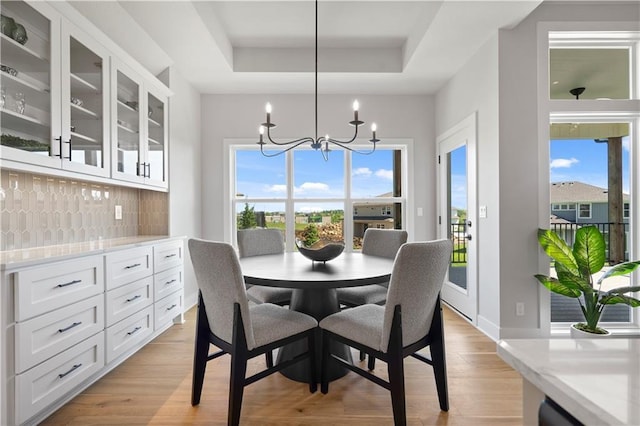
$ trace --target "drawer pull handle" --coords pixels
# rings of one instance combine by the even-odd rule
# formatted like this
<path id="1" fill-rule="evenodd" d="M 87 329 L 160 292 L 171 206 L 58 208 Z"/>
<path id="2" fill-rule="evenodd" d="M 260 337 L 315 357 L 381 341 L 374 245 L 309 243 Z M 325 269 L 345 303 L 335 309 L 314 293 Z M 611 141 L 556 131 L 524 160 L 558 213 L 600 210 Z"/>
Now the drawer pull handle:
<path id="1" fill-rule="evenodd" d="M 173 304 L 173 305 L 167 308 L 166 311 L 169 311 L 173 309 L 177 306 L 177 304 Z"/>
<path id="2" fill-rule="evenodd" d="M 165 259 L 168 258 L 169 258 L 173 257 L 177 255 L 176 253 L 172 253 L 174 254 L 167 255 L 166 254 Z"/>
<path id="3" fill-rule="evenodd" d="M 131 269 L 142 265 L 140 263 L 136 263 L 136 264 L 125 266 L 124 269 Z"/>
<path id="4" fill-rule="evenodd" d="M 58 329 L 58 332 L 61 333 L 65 332 L 83 323 L 80 321 L 77 322 L 75 322 L 65 328 Z"/>
<path id="5" fill-rule="evenodd" d="M 177 281 L 176 279 L 172 279 L 172 280 L 166 282 L 165 285 L 168 285 L 173 283 Z"/>
<path id="6" fill-rule="evenodd" d="M 132 331 L 131 331 L 127 333 L 128 336 L 132 335 L 138 331 L 143 327 L 140 326 L 135 327 Z"/>
<path id="7" fill-rule="evenodd" d="M 82 363 L 77 364 L 73 365 L 73 367 L 66 372 L 64 373 L 58 374 L 59 378 L 63 378 L 75 370 L 82 366 Z"/>
<path id="8" fill-rule="evenodd" d="M 131 298 L 127 299 L 126 298 L 126 302 L 131 302 L 137 299 L 142 297 L 141 295 L 137 295 Z"/>
<path id="9" fill-rule="evenodd" d="M 59 284 L 55 287 L 62 288 L 71 285 L 72 285 L 83 282 L 81 281 L 83 280 L 73 280 L 67 283 Z"/>

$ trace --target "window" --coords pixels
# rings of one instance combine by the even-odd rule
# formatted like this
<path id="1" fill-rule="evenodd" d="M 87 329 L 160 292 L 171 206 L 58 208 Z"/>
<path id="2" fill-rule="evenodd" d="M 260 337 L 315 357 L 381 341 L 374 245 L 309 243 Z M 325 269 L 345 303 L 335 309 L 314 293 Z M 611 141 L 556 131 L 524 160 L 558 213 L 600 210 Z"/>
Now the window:
<path id="1" fill-rule="evenodd" d="M 591 204 L 590 204 L 583 203 L 579 204 L 579 213 L 578 217 L 582 219 L 587 219 L 591 218 Z"/>
<path id="2" fill-rule="evenodd" d="M 562 23 L 549 24 L 545 35 L 549 45 L 541 44 L 547 51 L 540 50 L 541 58 L 546 54 L 547 69 L 539 69 L 543 89 L 539 94 L 540 105 L 550 119 L 550 174 L 552 208 L 566 202 L 570 212 L 555 211 L 550 225 L 568 244 L 572 244 L 576 229 L 586 223 L 596 225 L 605 237 L 608 265 L 638 257 L 638 231 L 630 214 L 630 206 L 639 194 L 637 186 L 631 185 L 631 177 L 639 165 L 638 142 L 640 121 L 638 117 L 636 101 L 640 96 L 637 62 L 640 45 L 640 34 L 636 27 L 621 23 L 609 23 L 609 31 L 602 31 L 602 25 L 586 23 L 568 26 Z M 583 316 L 575 300 L 550 293 L 550 322 L 566 323 L 583 321 Z M 604 323 L 616 323 L 617 327 L 640 326 L 640 316 L 625 304 L 609 305 L 600 320 Z M 614 286 L 635 285 L 630 276 L 621 276 L 603 285 L 603 292 Z M 559 190 L 564 190 L 563 200 L 553 196 Z M 571 198 L 585 201 L 576 205 L 568 202 Z M 565 187 L 559 187 L 558 182 L 565 182 Z M 619 204 L 610 208 L 610 201 Z M 566 329 L 565 323 L 557 328 Z M 611 213 L 620 217 L 610 217 Z"/>
<path id="3" fill-rule="evenodd" d="M 256 226 L 283 229 L 288 250 L 294 250 L 294 242 L 309 224 L 317 226 L 321 238 L 332 241 L 354 241 L 348 250 L 359 249 L 364 231 L 368 227 L 387 229 L 401 228 L 405 201 L 401 189 L 406 185 L 403 165 L 406 155 L 406 145 L 400 145 L 390 148 L 380 147 L 370 155 L 360 155 L 337 149 L 333 150 L 328 161 L 324 161 L 320 153 L 313 150 L 300 148 L 269 158 L 263 156 L 254 145 L 230 145 L 231 170 L 234 174 L 232 193 L 232 229 Z"/>

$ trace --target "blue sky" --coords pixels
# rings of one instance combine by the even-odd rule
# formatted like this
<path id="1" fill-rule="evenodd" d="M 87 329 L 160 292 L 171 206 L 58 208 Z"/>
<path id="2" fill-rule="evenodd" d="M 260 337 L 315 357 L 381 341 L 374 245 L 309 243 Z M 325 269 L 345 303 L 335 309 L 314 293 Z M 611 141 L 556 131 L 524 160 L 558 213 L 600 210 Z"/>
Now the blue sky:
<path id="1" fill-rule="evenodd" d="M 595 143 L 592 139 L 570 139 L 566 140 L 552 140 L 550 147 L 550 182 L 569 181 L 578 181 L 604 188 L 608 187 L 607 158 L 607 143 Z M 629 193 L 629 137 L 624 137 L 622 154 L 623 172 L 623 189 L 624 193 Z"/>
<path id="2" fill-rule="evenodd" d="M 295 198 L 344 198 L 345 172 L 344 164 L 345 156 L 344 151 L 338 150 L 329 152 L 329 160 L 325 162 L 320 152 L 309 150 L 293 150 L 294 171 L 293 176 Z M 286 198 L 285 154 L 270 158 L 265 157 L 258 151 L 238 151 L 236 155 L 237 161 L 237 170 L 236 191 L 248 198 Z M 392 150 L 378 150 L 370 155 L 352 154 L 352 198 L 360 198 L 375 197 L 392 191 Z M 303 201 L 296 204 L 295 210 L 305 212 L 329 209 L 343 209 L 340 203 L 312 203 Z M 261 203 L 261 208 L 269 211 L 282 209 L 282 204 L 273 204 Z"/>

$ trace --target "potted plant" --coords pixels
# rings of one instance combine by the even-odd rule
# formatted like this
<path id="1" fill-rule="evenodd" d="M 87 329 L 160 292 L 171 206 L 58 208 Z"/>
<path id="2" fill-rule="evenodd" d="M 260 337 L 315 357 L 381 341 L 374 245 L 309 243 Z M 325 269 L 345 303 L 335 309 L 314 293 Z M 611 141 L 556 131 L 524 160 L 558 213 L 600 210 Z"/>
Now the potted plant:
<path id="1" fill-rule="evenodd" d="M 640 307 L 640 300 L 626 294 L 640 291 L 640 286 L 624 286 L 605 291 L 601 291 L 602 283 L 606 278 L 628 274 L 640 266 L 640 261 L 629 261 L 612 266 L 607 270 L 594 282 L 594 276 L 604 268 L 606 260 L 606 244 L 603 236 L 596 226 L 585 226 L 577 229 L 573 247 L 569 247 L 565 241 L 553 230 L 538 229 L 538 241 L 548 256 L 552 258 L 554 262 L 557 278 L 539 274 L 534 275 L 538 281 L 551 291 L 561 295 L 577 299 L 583 313 L 585 321 L 572 325 L 572 335 L 575 335 L 574 329 L 594 335 L 607 335 L 608 331 L 597 326 L 606 305 L 625 304 L 632 307 Z"/>

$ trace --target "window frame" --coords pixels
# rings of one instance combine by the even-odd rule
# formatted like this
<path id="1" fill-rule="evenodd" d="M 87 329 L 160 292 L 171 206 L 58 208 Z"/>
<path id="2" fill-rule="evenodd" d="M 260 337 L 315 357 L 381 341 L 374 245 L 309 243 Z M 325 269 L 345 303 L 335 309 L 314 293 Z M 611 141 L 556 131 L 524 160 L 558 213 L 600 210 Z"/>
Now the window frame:
<path id="1" fill-rule="evenodd" d="M 578 204 L 577 209 L 578 214 L 577 215 L 577 219 L 591 219 L 592 217 L 592 203 L 576 203 Z M 588 209 L 588 215 L 583 217 L 582 212 L 582 207 L 587 205 Z"/>
<path id="2" fill-rule="evenodd" d="M 222 144 L 226 160 L 223 165 L 224 187 L 224 204 L 225 240 L 230 242 L 237 248 L 236 225 L 237 212 L 236 207 L 239 203 L 285 203 L 285 251 L 295 251 L 295 204 L 301 202 L 310 203 L 334 203 L 343 202 L 344 208 L 344 217 L 353 218 L 354 204 L 370 201 L 401 204 L 401 219 L 402 226 L 412 237 L 413 231 L 413 217 L 407 213 L 413 209 L 413 162 L 408 161 L 413 157 L 413 139 L 387 139 L 384 143 L 378 143 L 377 150 L 400 150 L 402 159 L 401 182 L 403 193 L 401 197 L 369 198 L 351 198 L 351 155 L 357 155 L 345 149 L 344 154 L 345 180 L 344 198 L 307 198 L 295 197 L 293 185 L 293 155 L 291 151 L 281 154 L 286 156 L 285 160 L 287 193 L 285 198 L 260 198 L 238 197 L 235 188 L 235 174 L 236 152 L 242 150 L 259 150 L 255 140 L 239 139 L 225 139 Z M 344 241 L 353 241 L 353 220 L 344 220 L 343 235 Z M 370 142 L 363 140 L 359 140 L 352 148 L 365 150 L 369 148 Z M 353 251 L 352 245 L 346 243 L 344 251 Z M 299 147 L 295 150 L 312 150 L 307 147 Z"/>
<path id="3" fill-rule="evenodd" d="M 630 213 L 629 222 L 633 227 L 630 237 L 629 258 L 636 259 L 640 253 L 640 214 L 637 208 L 640 198 L 640 185 L 635 184 L 640 180 L 640 116 L 637 106 L 640 95 L 640 68 L 637 64 L 640 53 L 640 33 L 636 22 L 620 22 L 540 21 L 537 26 L 537 38 L 538 118 L 539 188 L 541 200 L 548 200 L 541 203 L 538 213 L 538 225 L 543 228 L 549 226 L 549 164 L 550 123 L 559 122 L 628 122 L 630 126 L 630 138 L 632 142 L 630 157 Z M 566 35 L 591 32 L 600 36 L 607 34 L 619 40 L 621 35 L 627 35 L 630 45 L 630 63 L 632 68 L 630 72 L 630 99 L 598 100 L 582 99 L 578 102 L 571 100 L 550 99 L 549 62 L 550 37 L 555 33 L 562 32 Z M 549 291 L 540 285 L 538 289 L 540 318 L 539 331 L 544 335 L 558 336 L 568 334 L 567 323 L 550 323 L 551 311 Z M 615 334 L 640 334 L 640 314 L 637 309 L 631 308 L 631 322 L 622 324 L 614 323 L 603 323 L 604 326 Z M 549 269 L 548 257 L 540 255 L 538 260 L 539 270 Z M 631 285 L 638 285 L 640 271 L 634 271 L 631 276 Z"/>

